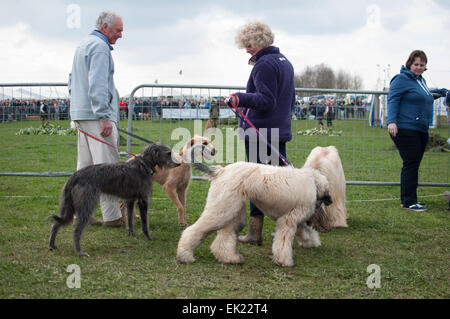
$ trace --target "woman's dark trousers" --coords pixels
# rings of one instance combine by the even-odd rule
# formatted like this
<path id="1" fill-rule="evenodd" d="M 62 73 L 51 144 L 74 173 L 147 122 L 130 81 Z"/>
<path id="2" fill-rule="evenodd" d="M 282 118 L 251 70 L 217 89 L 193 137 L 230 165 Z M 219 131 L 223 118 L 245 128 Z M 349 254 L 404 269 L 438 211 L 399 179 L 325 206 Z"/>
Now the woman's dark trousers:
<path id="1" fill-rule="evenodd" d="M 428 141 L 428 133 L 417 131 L 399 129 L 396 137 L 391 137 L 397 148 L 398 149 L 403 162 L 403 166 L 401 172 L 401 201 L 403 206 L 409 206 L 417 203 L 417 192 L 419 167 Z"/>

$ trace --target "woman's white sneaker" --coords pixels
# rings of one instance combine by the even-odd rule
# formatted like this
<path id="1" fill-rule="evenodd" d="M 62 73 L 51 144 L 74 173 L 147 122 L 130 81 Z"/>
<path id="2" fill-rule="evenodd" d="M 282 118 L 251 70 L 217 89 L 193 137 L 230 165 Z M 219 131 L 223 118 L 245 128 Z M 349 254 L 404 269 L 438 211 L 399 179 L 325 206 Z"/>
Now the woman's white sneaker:
<path id="1" fill-rule="evenodd" d="M 424 205 L 419 204 L 421 203 L 417 203 L 409 206 L 401 206 L 405 209 L 411 210 L 413 211 L 422 212 L 427 210 Z"/>

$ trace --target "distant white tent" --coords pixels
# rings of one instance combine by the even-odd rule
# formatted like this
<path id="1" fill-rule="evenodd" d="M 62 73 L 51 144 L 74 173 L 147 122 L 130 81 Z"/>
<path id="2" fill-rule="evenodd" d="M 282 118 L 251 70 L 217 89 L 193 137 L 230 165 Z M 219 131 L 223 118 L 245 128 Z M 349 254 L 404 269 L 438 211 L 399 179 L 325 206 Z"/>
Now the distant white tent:
<path id="1" fill-rule="evenodd" d="M 36 90 L 40 89 L 38 88 L 18 88 L 13 91 L 13 97 L 16 99 L 37 99 L 35 100 L 45 99 L 45 97 L 38 93 L 36 93 Z"/>
<path id="2" fill-rule="evenodd" d="M 1 92 L 0 93 L 0 101 L 5 100 L 11 100 L 11 96 L 8 95 Z"/>
<path id="3" fill-rule="evenodd" d="M 0 89 L 0 99 L 3 100 L 11 99 L 28 100 L 35 100 L 58 99 L 69 99 L 68 93 L 66 88 L 46 87 L 23 87 L 21 88 L 10 88 Z"/>

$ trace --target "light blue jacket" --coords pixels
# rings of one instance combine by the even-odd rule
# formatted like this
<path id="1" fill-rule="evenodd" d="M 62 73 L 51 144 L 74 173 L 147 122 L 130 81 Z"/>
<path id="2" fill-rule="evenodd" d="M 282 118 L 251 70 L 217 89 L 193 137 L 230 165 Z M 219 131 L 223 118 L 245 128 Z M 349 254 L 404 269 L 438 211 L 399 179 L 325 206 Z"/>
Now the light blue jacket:
<path id="1" fill-rule="evenodd" d="M 72 120 L 109 120 L 117 123 L 119 109 L 118 104 L 119 100 L 113 79 L 114 71 L 114 64 L 111 53 L 111 47 L 104 36 L 99 31 L 94 31 L 82 40 L 75 52 L 71 74 L 69 76 L 69 82 L 68 87 L 71 98 L 70 115 Z"/>

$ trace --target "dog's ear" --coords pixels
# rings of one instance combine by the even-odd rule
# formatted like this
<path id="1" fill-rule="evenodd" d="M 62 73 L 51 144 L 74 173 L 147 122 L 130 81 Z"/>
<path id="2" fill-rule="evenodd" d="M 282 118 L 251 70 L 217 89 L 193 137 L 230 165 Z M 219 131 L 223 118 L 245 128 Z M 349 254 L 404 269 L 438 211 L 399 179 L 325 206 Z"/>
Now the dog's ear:
<path id="1" fill-rule="evenodd" d="M 157 144 L 152 144 L 148 146 L 147 146 L 142 153 L 142 156 L 146 163 L 150 164 L 153 170 L 153 168 L 156 164 L 158 160 L 160 151 L 159 152 L 160 146 Z"/>
<path id="2" fill-rule="evenodd" d="M 171 148 L 170 148 L 166 145 L 159 143 L 158 144 L 154 144 L 156 145 L 150 149 L 150 155 L 148 156 L 148 160 L 151 164 L 152 167 L 158 165 L 161 169 L 167 167 L 175 167 L 181 164 L 181 162 L 178 158 L 174 158 Z"/>
<path id="3" fill-rule="evenodd" d="M 195 138 L 191 138 L 190 142 L 191 148 L 195 143 Z"/>
<path id="4" fill-rule="evenodd" d="M 140 169 L 141 170 L 148 174 L 153 175 L 155 172 L 154 166 L 153 168 L 151 164 L 150 166 L 145 159 L 141 157 L 137 157 L 136 156 L 135 161 Z"/>

